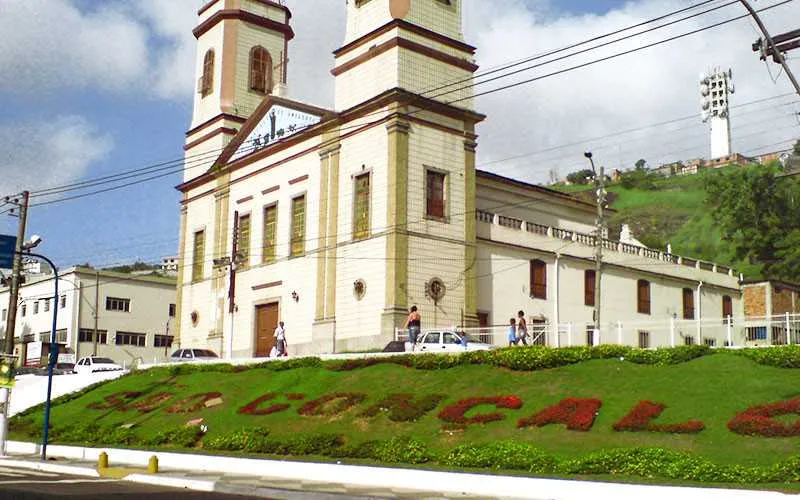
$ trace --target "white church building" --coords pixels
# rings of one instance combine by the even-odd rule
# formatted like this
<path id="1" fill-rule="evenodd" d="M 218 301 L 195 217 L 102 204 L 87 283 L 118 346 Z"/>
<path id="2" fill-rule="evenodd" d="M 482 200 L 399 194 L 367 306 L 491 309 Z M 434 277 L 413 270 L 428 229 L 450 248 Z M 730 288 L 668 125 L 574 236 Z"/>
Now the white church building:
<path id="1" fill-rule="evenodd" d="M 197 28 L 197 88 L 192 125 L 186 137 L 186 169 L 183 183 L 178 288 L 178 340 L 183 347 L 208 347 L 227 357 L 261 357 L 269 354 L 277 321 L 285 321 L 291 354 L 324 353 L 383 347 L 404 323 L 409 307 L 416 305 L 422 313 L 423 328 L 504 324 L 521 309 L 535 322 L 592 324 L 594 301 L 594 205 L 536 185 L 476 170 L 477 127 L 486 117 L 474 109 L 471 86 L 476 48 L 465 42 L 462 32 L 462 0 L 346 0 L 347 26 L 343 44 L 334 54 L 331 84 L 336 87 L 333 110 L 291 99 L 285 74 L 293 35 L 289 8 L 270 0 L 209 0 L 200 10 Z M 738 276 L 729 269 L 606 238 L 603 242 L 602 324 L 616 325 L 617 320 L 742 316 Z M 615 331 L 614 340 L 642 345 L 641 330 Z"/>

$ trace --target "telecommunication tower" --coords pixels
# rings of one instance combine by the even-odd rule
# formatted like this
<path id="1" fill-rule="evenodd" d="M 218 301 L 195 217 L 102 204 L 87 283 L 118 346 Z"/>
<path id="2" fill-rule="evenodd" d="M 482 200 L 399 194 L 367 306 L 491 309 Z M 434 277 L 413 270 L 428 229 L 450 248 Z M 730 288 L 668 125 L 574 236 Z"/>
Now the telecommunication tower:
<path id="1" fill-rule="evenodd" d="M 723 72 L 720 68 L 716 68 L 711 71 L 700 75 L 700 89 L 702 97 L 701 104 L 702 110 L 701 115 L 704 123 L 710 123 L 711 133 L 711 160 L 731 155 L 730 112 L 730 96 L 735 92 L 733 81 L 732 69 Z"/>

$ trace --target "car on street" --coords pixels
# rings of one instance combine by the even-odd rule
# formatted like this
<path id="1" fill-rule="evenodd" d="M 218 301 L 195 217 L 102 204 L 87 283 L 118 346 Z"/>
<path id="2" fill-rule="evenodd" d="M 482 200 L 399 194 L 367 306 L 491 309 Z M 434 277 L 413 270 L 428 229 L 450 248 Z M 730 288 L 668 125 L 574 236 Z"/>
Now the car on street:
<path id="1" fill-rule="evenodd" d="M 82 374 L 110 371 L 120 371 L 124 369 L 112 360 L 108 358 L 89 356 L 80 359 L 74 368 L 75 373 Z"/>
<path id="2" fill-rule="evenodd" d="M 433 353 L 461 353 L 467 351 L 475 351 L 496 349 L 496 346 L 480 342 L 474 342 L 467 338 L 466 347 L 464 345 L 464 333 L 447 330 L 441 331 L 429 331 L 422 334 L 418 340 L 416 349 L 417 351 Z"/>
<path id="3" fill-rule="evenodd" d="M 211 350 L 205 349 L 183 348 L 185 349 L 179 349 L 172 353 L 169 359 L 174 362 L 193 361 L 215 361 L 219 360 L 219 356 Z"/>

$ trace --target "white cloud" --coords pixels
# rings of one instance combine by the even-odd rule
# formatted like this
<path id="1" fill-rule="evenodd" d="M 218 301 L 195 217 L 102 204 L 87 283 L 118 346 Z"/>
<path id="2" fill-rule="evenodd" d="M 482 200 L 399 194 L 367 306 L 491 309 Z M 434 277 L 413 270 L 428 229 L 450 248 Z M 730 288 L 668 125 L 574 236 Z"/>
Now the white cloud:
<path id="1" fill-rule="evenodd" d="M 498 93 L 479 98 L 478 108 L 490 117 L 480 129 L 479 167 L 534 181 L 545 181 L 549 168 L 558 167 L 562 176 L 586 165 L 581 152 L 593 148 L 596 158 L 609 167 L 630 166 L 642 156 L 654 164 L 708 155 L 708 132 L 699 117 L 698 73 L 714 65 L 733 68 L 737 90 L 733 105 L 792 91 L 785 77 L 776 85 L 749 46 L 758 36 L 750 21 L 740 21 L 656 47 Z M 479 61 L 484 69 L 553 49 L 634 24 L 689 5 L 682 1 L 647 0 L 629 3 L 604 15 L 553 15 L 546 5 L 539 12 L 519 2 L 499 15 L 490 16 L 478 0 L 467 0 L 467 21 L 473 8 L 485 20 L 479 24 L 468 22 L 467 39 L 479 47 Z M 789 97 L 732 111 L 734 150 L 746 153 L 765 152 L 770 147 L 750 151 L 800 134 L 800 127 L 785 128 L 797 123 L 790 113 L 800 111 L 800 106 L 775 106 L 793 100 Z M 634 40 L 555 63 L 501 81 L 476 87 L 478 92 L 541 75 L 697 29 L 745 13 L 739 4 L 660 30 Z M 789 4 L 762 14 L 773 33 L 787 32 L 800 16 L 800 5 Z M 690 115 L 698 117 L 684 122 L 608 139 L 585 141 L 581 140 Z M 580 144 L 505 162 L 491 162 L 575 142 Z"/>
<path id="2" fill-rule="evenodd" d="M 29 92 L 60 91 L 72 87 L 88 87 L 106 90 L 122 90 L 140 80 L 147 67 L 147 38 L 140 25 L 120 11 L 104 6 L 91 11 L 80 11 L 71 0 L 0 0 L 0 63 L 0 92 Z"/>
<path id="3" fill-rule="evenodd" d="M 23 189 L 34 190 L 57 185 L 67 184 L 81 178 L 92 164 L 105 158 L 113 148 L 113 140 L 109 135 L 101 133 L 81 116 L 61 116 L 51 121 L 10 126 L 0 124 L 0 193 L 5 194 L 21 191 Z"/>
<path id="4" fill-rule="evenodd" d="M 790 92 L 785 76 L 774 85 L 765 66 L 749 48 L 758 35 L 751 21 L 739 21 L 664 45 L 477 99 L 477 109 L 489 116 L 480 128 L 479 167 L 526 179 L 544 181 L 550 168 L 557 167 L 562 176 L 582 166 L 582 150 L 590 147 L 607 167 L 631 166 L 640 156 L 656 163 L 707 155 L 707 130 L 697 119 L 609 139 L 589 141 L 585 139 L 688 115 L 699 115 L 697 74 L 712 65 L 734 68 L 737 88 L 734 104 Z M 126 0 L 98 10 L 77 9 L 78 0 L 0 0 L 0 32 L 9 34 L 0 39 L 0 91 L 21 88 L 35 91 L 80 85 L 105 90 L 132 89 L 141 94 L 189 103 L 194 85 L 195 43 L 191 30 L 197 22 L 198 0 Z M 481 71 L 637 23 L 689 5 L 686 0 L 632 0 L 602 15 L 563 14 L 555 0 L 504 0 L 500 3 L 481 0 L 465 0 L 465 40 L 477 47 Z M 333 100 L 332 53 L 344 39 L 345 8 L 341 0 L 287 0 L 296 37 L 290 44 L 289 86 L 292 96 L 329 107 Z M 789 98 L 733 111 L 734 150 L 745 152 L 798 134 L 789 112 L 800 110 L 794 106 L 773 107 L 787 102 Z M 672 36 L 745 13 L 737 4 L 639 38 L 475 88 L 480 92 Z M 774 34 L 795 28 L 792 22 L 800 17 L 800 4 L 794 2 L 762 14 Z M 497 161 L 573 142 L 581 144 L 510 161 Z M 796 56 L 793 67 L 800 72 Z"/>

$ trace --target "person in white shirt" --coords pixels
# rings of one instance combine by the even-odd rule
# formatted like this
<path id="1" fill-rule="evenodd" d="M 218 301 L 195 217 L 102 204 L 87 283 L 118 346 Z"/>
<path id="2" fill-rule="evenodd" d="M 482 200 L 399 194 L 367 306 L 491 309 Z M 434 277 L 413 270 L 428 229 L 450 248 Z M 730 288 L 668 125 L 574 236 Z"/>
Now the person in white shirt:
<path id="1" fill-rule="evenodd" d="M 274 332 L 274 336 L 276 340 L 276 348 L 278 357 L 287 356 L 286 343 L 285 331 L 284 322 L 280 321 Z"/>

